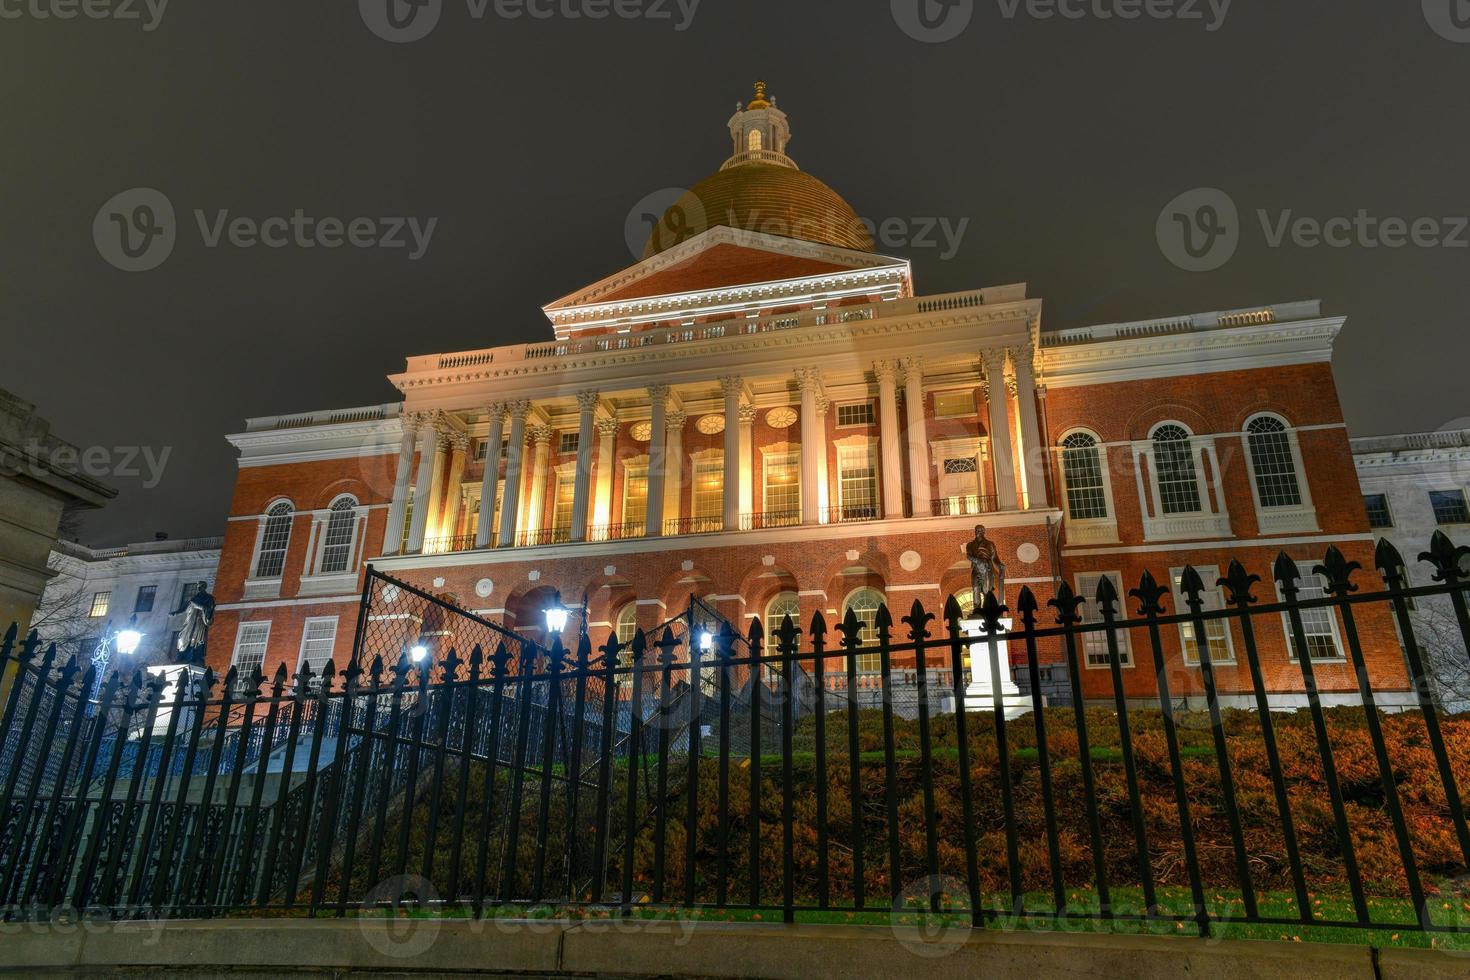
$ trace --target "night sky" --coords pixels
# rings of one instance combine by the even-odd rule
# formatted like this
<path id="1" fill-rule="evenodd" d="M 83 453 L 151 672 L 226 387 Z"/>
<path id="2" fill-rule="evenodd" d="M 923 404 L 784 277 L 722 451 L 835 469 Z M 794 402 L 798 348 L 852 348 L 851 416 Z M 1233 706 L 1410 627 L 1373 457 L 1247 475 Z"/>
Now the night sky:
<path id="1" fill-rule="evenodd" d="M 1350 320 L 1337 348 L 1337 378 L 1355 435 L 1467 425 L 1465 305 L 1470 236 L 1453 218 L 1470 214 L 1465 96 L 1470 76 L 1470 35 L 1448 17 L 1456 0 L 1236 0 L 1221 23 L 1206 1 L 1180 0 L 1197 19 L 1100 19 L 1129 0 L 1087 0 L 1081 19 L 1039 18 L 1034 4 L 979 0 L 958 39 L 927 44 L 905 34 L 887 0 L 702 0 L 683 31 L 689 0 L 621 0 L 661 18 L 568 19 L 598 0 L 555 0 L 552 19 L 472 17 L 471 0 L 446 0 L 435 30 L 417 42 L 393 45 L 370 32 L 355 0 L 173 2 L 153 28 L 142 0 L 130 5 L 142 20 L 37 17 L 53 0 L 0 0 L 0 75 L 5 93 L 0 289 L 5 339 L 0 385 L 35 403 L 60 436 L 80 446 L 169 452 L 161 481 L 108 473 L 122 495 L 83 525 L 87 544 L 222 533 L 236 468 L 226 439 L 247 417 L 395 401 L 386 379 L 409 354 L 488 347 L 549 337 L 539 306 L 631 263 L 625 232 L 630 208 L 651 191 L 690 184 L 716 169 L 730 151 L 724 121 L 762 76 L 794 127 L 791 155 L 872 219 L 970 221 L 956 254 L 921 244 L 879 249 L 912 259 L 921 292 L 942 292 L 1024 280 L 1045 303 L 1045 329 L 1316 298 Z M 236 217 L 438 218 L 426 254 L 411 262 L 408 248 L 207 247 L 193 214 Z M 92 227 L 105 201 L 138 186 L 160 190 L 178 211 L 175 250 L 153 271 L 124 273 L 102 258 Z M 1219 270 L 1177 269 L 1155 239 L 1161 209 L 1180 194 L 1200 187 L 1223 189 L 1239 208 L 1239 251 Z M 1270 245 L 1257 211 L 1315 218 L 1433 218 L 1457 247 L 1369 247 L 1355 229 L 1349 247 Z"/>

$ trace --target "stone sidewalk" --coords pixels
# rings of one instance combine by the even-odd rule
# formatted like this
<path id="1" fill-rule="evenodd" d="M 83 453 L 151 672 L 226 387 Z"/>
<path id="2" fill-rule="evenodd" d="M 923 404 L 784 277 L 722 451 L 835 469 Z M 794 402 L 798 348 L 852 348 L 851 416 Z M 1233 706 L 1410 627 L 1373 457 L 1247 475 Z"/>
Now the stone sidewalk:
<path id="1" fill-rule="evenodd" d="M 760 978 L 802 980 L 921 976 L 926 980 L 984 977 L 988 980 L 1030 980 L 1058 976 L 1156 980 L 1290 977 L 1294 980 L 1424 980 L 1470 977 L 1470 953 L 1234 940 L 955 930 L 929 937 L 885 927 L 679 921 L 403 920 L 259 919 L 65 926 L 14 924 L 0 925 L 0 975 L 106 977 L 166 974 L 182 978 L 383 977 L 446 977 L 479 974 L 518 977 L 584 976 Z"/>

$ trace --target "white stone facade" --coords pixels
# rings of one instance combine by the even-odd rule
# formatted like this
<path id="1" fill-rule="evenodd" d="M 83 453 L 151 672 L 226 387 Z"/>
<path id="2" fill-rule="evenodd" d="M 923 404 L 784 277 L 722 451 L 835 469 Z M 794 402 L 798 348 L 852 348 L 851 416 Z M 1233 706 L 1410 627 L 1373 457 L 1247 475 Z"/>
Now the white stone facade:
<path id="1" fill-rule="evenodd" d="M 49 565 L 55 573 L 44 593 L 33 625 L 44 641 L 57 643 L 60 658 L 76 654 L 85 667 L 98 640 L 131 625 L 144 635 L 132 665 L 163 665 L 173 659 L 172 645 L 180 611 L 200 583 L 213 592 L 222 541 L 218 538 L 151 541 L 103 550 L 61 541 L 51 553 Z"/>

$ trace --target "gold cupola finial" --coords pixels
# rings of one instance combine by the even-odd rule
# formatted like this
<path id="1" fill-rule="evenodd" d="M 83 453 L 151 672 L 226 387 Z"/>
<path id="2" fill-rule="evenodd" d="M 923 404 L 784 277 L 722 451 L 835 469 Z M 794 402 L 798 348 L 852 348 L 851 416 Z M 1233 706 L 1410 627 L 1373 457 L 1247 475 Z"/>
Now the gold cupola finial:
<path id="1" fill-rule="evenodd" d="M 759 80 L 755 82 L 755 97 L 747 106 L 747 110 L 755 110 L 771 108 L 773 103 L 766 98 L 767 86 L 764 81 Z"/>

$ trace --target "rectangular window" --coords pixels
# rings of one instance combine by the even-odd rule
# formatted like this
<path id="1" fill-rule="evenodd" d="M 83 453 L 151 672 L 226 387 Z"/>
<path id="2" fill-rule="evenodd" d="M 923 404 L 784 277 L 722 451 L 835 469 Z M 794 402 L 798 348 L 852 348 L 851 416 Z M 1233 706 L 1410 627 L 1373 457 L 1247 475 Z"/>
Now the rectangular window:
<path id="1" fill-rule="evenodd" d="M 110 604 L 111 590 L 107 591 L 101 591 L 94 594 L 89 613 L 90 618 L 101 618 L 108 614 Z"/>
<path id="2" fill-rule="evenodd" d="M 1466 499 L 1463 491 L 1458 489 L 1443 491 L 1430 491 L 1429 496 L 1437 524 L 1444 525 L 1470 523 L 1470 509 L 1467 509 Z"/>
<path id="3" fill-rule="evenodd" d="M 723 489 L 724 465 L 722 452 L 714 452 L 698 457 L 695 461 L 693 468 L 693 517 L 697 519 L 713 520 L 723 518 L 724 493 Z"/>
<path id="4" fill-rule="evenodd" d="M 800 465 L 800 452 L 768 453 L 763 457 L 763 507 L 764 515 L 763 526 L 768 527 L 799 523 L 801 506 Z"/>
<path id="5" fill-rule="evenodd" d="M 1104 577 L 1110 579 L 1119 596 L 1124 595 L 1120 572 L 1093 572 L 1077 574 L 1077 594 L 1085 600 L 1079 610 L 1083 624 L 1103 623 L 1103 619 L 1096 598 L 1099 585 Z M 1081 645 L 1086 667 L 1090 669 L 1106 669 L 1110 667 L 1110 654 L 1105 630 L 1085 633 Z M 1120 667 L 1133 667 L 1129 632 L 1119 629 L 1116 633 Z M 1114 622 L 1124 617 L 1118 603 L 1115 607 Z"/>
<path id="6" fill-rule="evenodd" d="M 1205 620 L 1204 629 L 1212 664 L 1234 663 L 1233 645 L 1227 621 L 1222 619 Z M 1196 570 L 1207 587 L 1201 594 L 1203 611 L 1208 612 L 1226 609 L 1223 591 L 1216 584 L 1219 578 L 1218 566 L 1197 566 Z M 1199 651 L 1192 622 L 1180 623 L 1180 632 L 1184 662 L 1192 666 L 1199 665 Z M 1182 587 L 1182 568 L 1174 568 L 1171 572 L 1176 612 L 1181 615 L 1188 614 L 1189 610 Z"/>
<path id="7" fill-rule="evenodd" d="M 1203 508 L 1198 485 L 1193 446 L 1189 441 L 1182 440 L 1156 441 L 1154 455 L 1163 515 L 1193 514 L 1201 512 Z"/>
<path id="8" fill-rule="evenodd" d="M 299 664 L 310 667 L 313 675 L 319 677 L 328 661 L 332 658 L 338 621 L 337 617 L 307 619 L 304 626 Z"/>
<path id="9" fill-rule="evenodd" d="M 647 517 L 648 492 L 649 488 L 648 469 L 646 465 L 626 468 L 625 473 L 622 514 L 625 536 L 631 533 L 640 533 L 637 529 L 643 528 Z"/>
<path id="10" fill-rule="evenodd" d="M 101 643 L 101 638 L 89 638 L 81 641 L 79 645 L 78 658 L 79 662 L 84 669 L 90 665 Z"/>
<path id="11" fill-rule="evenodd" d="M 237 692 L 243 693 L 251 688 L 254 674 L 263 668 L 271 624 L 268 620 L 240 623 L 231 664 L 237 671 Z"/>
<path id="12" fill-rule="evenodd" d="M 844 521 L 875 519 L 879 513 L 879 504 L 876 461 L 872 446 L 867 445 L 852 447 L 840 447 L 838 451 L 839 493 L 839 518 Z"/>
<path id="13" fill-rule="evenodd" d="M 410 486 L 408 496 L 405 502 L 402 536 L 400 543 L 400 553 L 408 553 L 408 543 L 411 533 L 413 518 L 413 501 L 415 493 L 414 487 Z"/>
<path id="14" fill-rule="evenodd" d="M 488 452 L 488 440 L 477 440 L 475 444 L 473 459 L 476 461 L 482 461 L 486 459 Z"/>
<path id="15" fill-rule="evenodd" d="M 976 415 L 976 403 L 974 391 L 939 392 L 934 395 L 935 418 L 942 419 L 968 417 Z"/>
<path id="16" fill-rule="evenodd" d="M 575 501 L 575 471 L 557 474 L 552 520 L 552 541 L 559 542 L 570 540 L 570 533 Z"/>
<path id="17" fill-rule="evenodd" d="M 1383 494 L 1364 494 L 1363 499 L 1370 528 L 1384 528 L 1391 527 L 1393 523 L 1387 496 Z"/>
<path id="18" fill-rule="evenodd" d="M 1095 444 L 1067 448 L 1062 451 L 1063 476 L 1066 487 L 1069 514 L 1075 520 L 1100 520 L 1109 518 L 1100 451 Z"/>
<path id="19" fill-rule="evenodd" d="M 157 590 L 157 585 L 142 586 L 138 590 L 133 611 L 136 615 L 153 612 Z"/>
<path id="20" fill-rule="evenodd" d="M 865 402 L 837 405 L 836 423 L 839 427 L 852 426 L 870 426 L 874 424 L 874 415 L 873 404 L 870 400 Z"/>
<path id="21" fill-rule="evenodd" d="M 573 454 L 577 452 L 579 448 L 580 432 L 564 432 L 559 435 L 558 454 Z"/>
<path id="22" fill-rule="evenodd" d="M 1344 650 L 1338 630 L 1336 612 L 1330 608 L 1318 607 L 1300 610 L 1304 636 L 1309 654 L 1313 661 L 1344 659 Z M 1298 565 L 1302 576 L 1298 584 L 1299 590 L 1297 600 L 1301 602 L 1323 599 L 1326 595 L 1325 580 L 1311 572 L 1312 564 Z M 1298 648 L 1292 631 L 1288 614 L 1282 613 L 1283 620 L 1287 633 L 1290 658 L 1293 662 L 1298 661 Z"/>
<path id="23" fill-rule="evenodd" d="M 355 531 L 358 520 L 355 509 L 341 510 L 334 509 L 329 517 L 324 534 L 321 572 L 328 574 L 347 572 L 351 561 Z"/>

